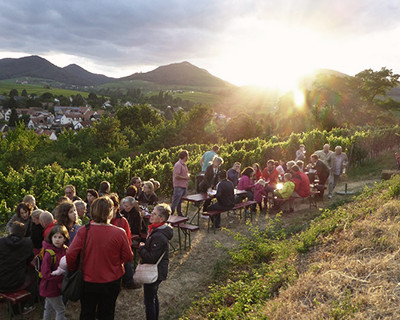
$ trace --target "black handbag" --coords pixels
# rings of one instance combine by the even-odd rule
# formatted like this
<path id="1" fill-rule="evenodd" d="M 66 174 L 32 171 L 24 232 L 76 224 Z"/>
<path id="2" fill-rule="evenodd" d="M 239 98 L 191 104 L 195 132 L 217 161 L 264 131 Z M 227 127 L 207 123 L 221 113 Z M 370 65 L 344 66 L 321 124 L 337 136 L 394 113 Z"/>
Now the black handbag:
<path id="1" fill-rule="evenodd" d="M 69 300 L 74 302 L 78 301 L 81 297 L 83 286 L 83 272 L 82 270 L 85 253 L 87 236 L 88 235 L 88 231 L 90 227 L 90 223 L 85 225 L 86 229 L 86 233 L 84 243 L 83 249 L 80 255 L 80 260 L 78 269 L 72 273 L 68 272 L 64 277 L 61 288 L 61 292 L 65 300 Z"/>

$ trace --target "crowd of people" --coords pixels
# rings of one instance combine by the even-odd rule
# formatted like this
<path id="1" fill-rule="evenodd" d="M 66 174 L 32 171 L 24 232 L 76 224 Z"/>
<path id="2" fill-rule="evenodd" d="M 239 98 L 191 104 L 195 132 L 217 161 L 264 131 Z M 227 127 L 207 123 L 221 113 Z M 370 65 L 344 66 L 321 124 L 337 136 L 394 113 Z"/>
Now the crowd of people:
<path id="1" fill-rule="evenodd" d="M 255 163 L 241 170 L 241 162 L 236 162 L 225 172 L 222 167 L 224 160 L 218 156 L 219 148 L 216 144 L 212 150 L 205 152 L 200 161 L 201 171 L 197 176 L 197 192 L 205 193 L 215 189 L 217 202 L 210 207 L 211 199 L 206 200 L 203 207 L 203 211 L 225 211 L 231 209 L 235 203 L 245 198 L 256 201 L 261 211 L 266 205 L 267 197 L 270 193 L 273 199 L 290 199 L 283 202 L 284 208 L 279 205 L 280 201 L 274 201 L 274 208 L 278 210 L 283 209 L 284 212 L 294 212 L 293 199 L 298 197 L 305 198 L 311 194 L 310 185 L 314 185 L 318 191 L 318 196 L 323 197 L 326 184 L 328 180 L 328 198 L 333 198 L 333 192 L 340 177 L 345 171 L 348 161 L 347 155 L 343 153 L 341 147 L 337 146 L 334 152 L 330 150 L 329 144 L 325 144 L 322 149 L 316 151 L 307 158 L 305 145 L 300 145 L 295 155 L 295 159 L 287 162 L 282 159 L 278 161 L 270 159 L 263 170 L 259 163 Z M 186 194 L 190 177 L 186 163 L 189 157 L 188 151 L 184 150 L 179 153 L 179 160 L 174 164 L 173 179 L 173 185 L 174 189 L 171 209 L 173 214 L 183 215 L 181 207 L 182 197 Z M 245 196 L 234 196 L 234 188 L 245 192 Z M 215 227 L 220 229 L 220 217 L 216 216 Z"/>
<path id="2" fill-rule="evenodd" d="M 81 319 L 113 319 L 116 300 L 122 287 L 128 289 L 135 289 L 141 287 L 133 281 L 133 251 L 137 252 L 143 263 L 155 264 L 160 258 L 157 282 L 144 285 L 144 300 L 147 319 L 159 319 L 158 287 L 167 276 L 169 259 L 168 244 L 173 234 L 172 229 L 166 222 L 171 214 L 182 215 L 182 197 L 186 194 L 191 176 L 186 163 L 190 157 L 188 151 L 182 150 L 173 170 L 173 194 L 171 207 L 165 203 L 160 204 L 156 192 L 160 185 L 154 178 L 144 182 L 138 177 L 132 178 L 121 201 L 116 193 L 111 193 L 112 187 L 108 181 L 101 182 L 98 190 L 88 188 L 83 199 L 78 196 L 74 185 L 67 185 L 53 212 L 39 209 L 32 195 L 27 195 L 17 206 L 13 215 L 7 225 L 9 236 L 0 239 L 0 292 L 12 292 L 23 288 L 34 293 L 39 274 L 30 267 L 35 256 L 41 256 L 39 295 L 45 299 L 43 319 L 51 319 L 54 313 L 57 319 L 65 319 L 65 306 L 67 302 L 62 296 L 61 285 L 65 273 L 76 270 L 82 257 L 83 278 L 84 282 L 80 315 Z M 219 147 L 215 146 L 204 154 L 200 162 L 201 174 L 196 177 L 197 192 L 210 193 L 214 188 L 216 201 L 212 204 L 211 198 L 204 202 L 203 211 L 228 211 L 245 198 L 256 201 L 260 211 L 265 209 L 267 194 L 276 199 L 306 198 L 310 193 L 310 183 L 318 187 L 319 196 L 323 197 L 326 182 L 328 181 L 328 197 L 331 198 L 340 175 L 344 173 L 348 160 L 339 145 L 333 153 L 327 144 L 307 158 L 304 144 L 300 146 L 294 161 L 268 160 L 263 169 L 258 162 L 241 170 L 241 163 L 236 162 L 227 171 L 223 169 L 224 160 L 218 156 Z M 277 200 L 274 208 L 288 212 L 294 211 L 293 201 L 285 201 L 282 209 Z M 221 228 L 220 215 L 212 217 L 215 228 Z M 26 304 L 25 311 L 31 310 L 32 301 Z M 242 191 L 241 196 L 235 196 L 235 188 Z"/>
<path id="3" fill-rule="evenodd" d="M 82 258 L 83 282 L 83 290 L 80 301 L 81 305 L 80 319 L 114 319 L 115 303 L 121 289 L 137 289 L 143 286 L 134 282 L 133 251 L 136 251 L 142 263 L 154 264 L 160 259 L 158 266 L 159 275 L 156 283 L 143 284 L 145 309 L 147 319 L 158 319 L 159 310 L 158 295 L 159 284 L 167 277 L 169 258 L 169 242 L 173 236 L 172 228 L 166 223 L 172 211 L 168 204 L 158 203 L 158 198 L 155 192 L 161 185 L 153 179 L 142 183 L 140 177 L 134 177 L 127 188 L 125 197 L 120 202 L 117 193 L 111 193 L 111 184 L 106 181 L 101 182 L 99 189 L 87 189 L 84 200 L 77 196 L 74 185 L 67 185 L 53 212 L 39 209 L 33 196 L 28 194 L 17 206 L 14 214 L 7 224 L 8 236 L 0 239 L 0 292 L 12 292 L 24 289 L 32 293 L 32 299 L 24 304 L 25 314 L 34 309 L 34 299 L 40 297 L 44 298 L 44 308 L 43 319 L 65 319 L 66 301 L 62 296 L 61 285 L 66 272 L 74 272 L 78 267 Z M 40 264 L 37 271 L 32 265 L 39 260 Z"/>

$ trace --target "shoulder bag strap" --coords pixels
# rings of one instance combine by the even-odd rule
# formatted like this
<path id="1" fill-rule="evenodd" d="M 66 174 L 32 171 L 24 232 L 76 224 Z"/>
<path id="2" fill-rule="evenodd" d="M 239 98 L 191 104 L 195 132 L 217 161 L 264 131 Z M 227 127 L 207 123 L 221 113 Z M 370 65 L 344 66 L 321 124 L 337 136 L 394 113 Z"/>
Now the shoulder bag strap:
<path id="1" fill-rule="evenodd" d="M 160 257 L 157 262 L 156 265 L 158 265 L 160 261 L 161 261 L 165 254 L 165 251 Z"/>
<path id="2" fill-rule="evenodd" d="M 86 233 L 84 243 L 83 250 L 82 248 L 80 260 L 79 269 L 82 270 L 83 264 L 84 259 L 85 255 L 86 244 L 88 233 L 90 226 L 90 222 L 85 225 L 86 229 Z"/>

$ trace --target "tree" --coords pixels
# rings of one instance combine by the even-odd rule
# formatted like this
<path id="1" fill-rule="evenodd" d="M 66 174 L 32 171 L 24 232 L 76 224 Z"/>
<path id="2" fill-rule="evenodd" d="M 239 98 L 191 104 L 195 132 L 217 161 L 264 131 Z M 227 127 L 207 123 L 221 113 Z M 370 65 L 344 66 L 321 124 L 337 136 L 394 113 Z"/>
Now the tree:
<path id="1" fill-rule="evenodd" d="M 9 97 L 12 98 L 19 95 L 18 90 L 14 88 L 10 90 Z"/>
<path id="2" fill-rule="evenodd" d="M 12 127 L 16 127 L 18 123 L 18 115 L 15 108 L 11 108 L 11 114 L 9 120 L 9 126 Z"/>
<path id="3" fill-rule="evenodd" d="M 363 100 L 367 102 L 370 106 L 373 102 L 377 96 L 386 96 L 387 92 L 391 89 L 399 85 L 399 74 L 394 74 L 392 70 L 384 67 L 379 71 L 374 71 L 371 69 L 367 69 L 355 75 L 355 76 L 350 83 L 358 92 Z"/>
<path id="4" fill-rule="evenodd" d="M 28 96 L 26 89 L 23 89 L 21 93 L 21 96 L 25 97 L 29 97 Z"/>

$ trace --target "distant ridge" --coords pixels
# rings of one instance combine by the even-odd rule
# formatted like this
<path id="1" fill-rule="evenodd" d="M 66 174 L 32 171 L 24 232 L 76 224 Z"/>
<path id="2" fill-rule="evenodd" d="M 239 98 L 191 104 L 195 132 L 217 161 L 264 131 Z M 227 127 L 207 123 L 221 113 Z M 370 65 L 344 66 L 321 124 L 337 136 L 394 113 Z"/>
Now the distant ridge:
<path id="1" fill-rule="evenodd" d="M 212 75 L 204 69 L 195 66 L 188 62 L 185 61 L 180 63 L 175 63 L 159 67 L 152 71 L 144 73 L 136 73 L 120 79 L 121 80 L 141 80 L 166 85 L 177 85 L 219 87 L 232 87 L 233 85 L 219 78 Z"/>
<path id="2" fill-rule="evenodd" d="M 70 65 L 64 68 L 61 68 L 53 64 L 47 60 L 38 56 L 30 56 L 16 59 L 12 58 L 0 59 L 0 80 L 11 79 L 21 77 L 32 77 L 52 80 L 67 84 L 73 85 L 86 86 L 97 85 L 113 81 L 115 79 L 100 75 L 94 74 L 87 71 L 76 65 Z"/>

